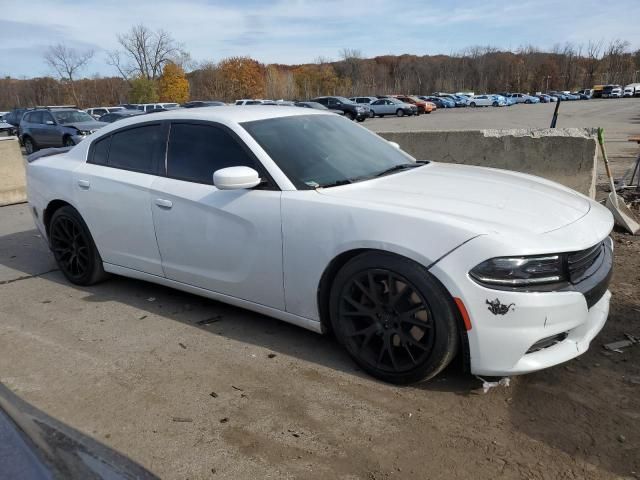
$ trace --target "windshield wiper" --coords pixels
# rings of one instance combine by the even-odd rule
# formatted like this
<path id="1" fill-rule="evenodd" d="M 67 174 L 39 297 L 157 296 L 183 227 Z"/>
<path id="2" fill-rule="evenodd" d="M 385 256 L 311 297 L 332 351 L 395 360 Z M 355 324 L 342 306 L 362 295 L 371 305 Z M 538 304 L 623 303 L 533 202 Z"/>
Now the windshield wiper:
<path id="1" fill-rule="evenodd" d="M 396 165 L 380 172 L 376 174 L 370 178 L 375 178 L 387 175 L 396 172 L 409 169 L 415 168 L 424 165 L 424 162 L 415 162 L 417 163 L 412 163 Z"/>
<path id="2" fill-rule="evenodd" d="M 328 188 L 333 187 L 350 184 L 354 182 L 353 181 L 349 179 L 342 179 L 334 182 L 320 185 L 315 188 Z"/>

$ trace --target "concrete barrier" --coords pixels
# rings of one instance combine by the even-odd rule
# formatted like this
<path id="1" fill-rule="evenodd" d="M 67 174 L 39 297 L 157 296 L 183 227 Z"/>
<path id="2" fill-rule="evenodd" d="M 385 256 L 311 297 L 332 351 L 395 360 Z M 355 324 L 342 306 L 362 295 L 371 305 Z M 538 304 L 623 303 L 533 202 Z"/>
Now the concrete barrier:
<path id="1" fill-rule="evenodd" d="M 0 206 L 26 202 L 26 183 L 24 161 L 17 137 L 0 137 Z"/>
<path id="2" fill-rule="evenodd" d="M 560 183 L 591 197 L 595 198 L 595 186 L 597 171 L 597 143 L 595 129 L 579 128 L 559 128 L 553 129 L 468 130 L 446 131 L 377 132 L 387 140 L 399 143 L 401 148 L 419 160 L 429 160 L 499 168 L 536 175 Z"/>

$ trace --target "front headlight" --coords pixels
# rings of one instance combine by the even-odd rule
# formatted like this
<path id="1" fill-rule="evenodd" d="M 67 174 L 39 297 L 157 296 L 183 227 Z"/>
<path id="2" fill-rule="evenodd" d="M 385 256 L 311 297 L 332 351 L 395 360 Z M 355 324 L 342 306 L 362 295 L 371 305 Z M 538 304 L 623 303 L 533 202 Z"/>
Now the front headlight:
<path id="1" fill-rule="evenodd" d="M 472 269 L 470 274 L 478 283 L 506 287 L 519 287 L 561 282 L 566 280 L 564 255 L 546 255 L 544 256 L 520 257 L 502 257 L 486 260 Z"/>

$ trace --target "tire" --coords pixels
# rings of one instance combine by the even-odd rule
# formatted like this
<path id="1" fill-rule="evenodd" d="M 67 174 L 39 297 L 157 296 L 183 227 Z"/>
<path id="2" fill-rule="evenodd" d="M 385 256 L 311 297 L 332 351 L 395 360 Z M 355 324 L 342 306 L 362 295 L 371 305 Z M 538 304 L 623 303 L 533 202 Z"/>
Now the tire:
<path id="1" fill-rule="evenodd" d="M 27 155 L 29 155 L 37 151 L 38 147 L 31 137 L 27 136 L 25 136 L 22 141 L 26 151 Z"/>
<path id="2" fill-rule="evenodd" d="M 531 104 L 532 103 L 531 100 L 525 100 L 525 104 Z"/>
<path id="3" fill-rule="evenodd" d="M 331 287 L 330 298 L 330 317 L 333 330 L 338 340 L 357 364 L 370 375 L 385 381 L 398 384 L 406 384 L 431 379 L 445 368 L 457 354 L 459 343 L 456 306 L 447 291 L 424 267 L 406 258 L 383 252 L 368 252 L 351 259 L 338 273 Z"/>
<path id="4" fill-rule="evenodd" d="M 70 136 L 65 136 L 63 139 L 63 146 L 66 147 L 72 147 L 76 145 L 73 140 Z"/>
<path id="5" fill-rule="evenodd" d="M 499 105 L 500 104 L 496 101 L 495 100 L 492 104 L 493 107 L 498 107 Z"/>
<path id="6" fill-rule="evenodd" d="M 476 107 L 476 103 L 475 102 L 471 102 L 469 106 L 474 108 Z"/>
<path id="7" fill-rule="evenodd" d="M 345 115 L 345 117 L 352 121 L 355 120 L 355 115 L 351 112 L 346 112 Z"/>
<path id="8" fill-rule="evenodd" d="M 80 214 L 72 206 L 63 206 L 53 213 L 49 226 L 49 244 L 59 268 L 67 279 L 73 284 L 85 286 L 92 285 L 105 279 L 107 275 L 104 270 L 102 260 L 89 231 Z"/>
<path id="9" fill-rule="evenodd" d="M 405 115 L 404 110 L 400 109 L 399 108 L 396 112 L 396 115 L 399 117 L 403 117 Z"/>

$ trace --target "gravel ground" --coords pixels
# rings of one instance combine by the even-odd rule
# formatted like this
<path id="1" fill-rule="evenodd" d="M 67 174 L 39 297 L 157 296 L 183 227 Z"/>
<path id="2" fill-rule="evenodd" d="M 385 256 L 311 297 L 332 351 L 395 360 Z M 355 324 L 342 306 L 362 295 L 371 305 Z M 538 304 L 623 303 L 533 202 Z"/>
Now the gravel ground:
<path id="1" fill-rule="evenodd" d="M 625 333 L 640 336 L 640 238 L 614 232 L 616 254 L 610 319 L 585 356 L 542 372 L 512 379 L 511 386 L 480 393 L 480 382 L 453 365 L 430 384 L 419 387 L 398 387 L 378 382 L 360 372 L 333 340 L 260 315 L 148 283 L 117 277 L 89 289 L 73 286 L 64 280 L 33 224 L 25 204 L 0 208 L 0 381 L 37 408 L 131 457 L 164 478 L 191 479 L 211 478 L 390 479 L 502 478 L 507 479 L 593 479 L 640 478 L 640 344 L 618 353 L 604 351 L 601 344 L 622 339 Z M 417 124 L 438 120 L 437 128 L 460 128 L 447 121 L 475 116 L 552 111 L 544 106 L 516 106 L 512 111 L 449 111 L 412 119 L 380 119 L 365 123 L 373 128 L 403 120 Z M 583 102 L 586 108 L 619 105 L 625 111 L 640 102 L 623 100 L 606 102 Z M 613 137 L 623 139 L 628 132 L 605 126 Z"/>

